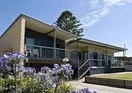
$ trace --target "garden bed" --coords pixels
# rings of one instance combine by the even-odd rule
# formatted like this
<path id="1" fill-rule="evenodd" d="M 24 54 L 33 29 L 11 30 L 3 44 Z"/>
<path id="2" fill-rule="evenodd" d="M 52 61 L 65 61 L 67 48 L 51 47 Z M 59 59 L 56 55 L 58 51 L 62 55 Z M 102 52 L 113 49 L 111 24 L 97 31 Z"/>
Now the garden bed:
<path id="1" fill-rule="evenodd" d="M 73 73 L 72 66 L 69 64 L 68 64 L 66 60 L 68 58 L 63 59 L 63 62 L 60 64 L 54 64 L 54 68 L 50 68 L 46 66 L 40 68 L 40 71 L 36 71 L 36 68 L 30 67 L 25 67 L 24 64 L 28 61 L 26 56 L 25 55 L 20 53 L 16 53 L 12 54 L 13 53 L 6 53 L 8 54 L 4 54 L 4 56 L 0 58 L 0 93 L 98 93 L 95 91 L 89 91 L 89 89 L 87 88 L 76 90 L 70 85 L 66 84 L 65 82 L 70 80 Z"/>
<path id="2" fill-rule="evenodd" d="M 85 82 L 87 83 L 96 84 L 109 86 L 123 88 L 127 88 L 132 89 L 132 76 L 131 78 L 132 74 L 132 73 L 127 73 L 125 74 L 116 74 L 102 75 L 90 77 L 88 76 L 85 77 Z"/>

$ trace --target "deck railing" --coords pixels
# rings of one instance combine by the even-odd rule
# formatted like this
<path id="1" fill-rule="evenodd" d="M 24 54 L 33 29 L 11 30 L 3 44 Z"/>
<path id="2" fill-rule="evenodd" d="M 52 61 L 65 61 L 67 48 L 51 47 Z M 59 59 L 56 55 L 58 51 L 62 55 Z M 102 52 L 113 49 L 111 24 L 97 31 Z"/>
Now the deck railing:
<path id="1" fill-rule="evenodd" d="M 42 57 L 49 58 L 63 58 L 67 57 L 67 58 L 71 59 L 71 51 L 73 51 L 69 49 L 65 49 L 50 47 L 42 46 L 34 45 L 26 44 L 26 46 L 28 57 L 32 58 L 35 57 L 44 58 Z"/>

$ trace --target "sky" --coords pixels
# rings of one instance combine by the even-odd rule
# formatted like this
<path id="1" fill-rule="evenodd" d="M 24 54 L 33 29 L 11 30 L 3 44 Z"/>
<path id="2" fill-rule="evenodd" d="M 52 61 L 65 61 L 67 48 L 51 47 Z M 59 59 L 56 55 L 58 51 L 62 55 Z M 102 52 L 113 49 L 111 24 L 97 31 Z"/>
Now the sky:
<path id="1" fill-rule="evenodd" d="M 128 51 L 126 51 L 126 56 L 132 56 L 132 43 L 131 39 L 132 33 L 132 0 L 1 0 L 0 5 L 0 35 L 5 31 L 10 24 L 14 21 L 17 16 L 22 13 L 32 17 L 35 18 L 52 25 L 57 19 L 58 17 L 63 11 L 68 10 L 72 12 L 74 16 L 76 16 L 78 20 L 82 23 L 82 27 L 84 28 L 84 32 L 83 33 L 85 38 L 110 44 L 115 45 L 122 47 L 124 47 L 124 43 Z M 117 53 L 116 56 L 118 56 L 122 55 L 122 53 Z"/>

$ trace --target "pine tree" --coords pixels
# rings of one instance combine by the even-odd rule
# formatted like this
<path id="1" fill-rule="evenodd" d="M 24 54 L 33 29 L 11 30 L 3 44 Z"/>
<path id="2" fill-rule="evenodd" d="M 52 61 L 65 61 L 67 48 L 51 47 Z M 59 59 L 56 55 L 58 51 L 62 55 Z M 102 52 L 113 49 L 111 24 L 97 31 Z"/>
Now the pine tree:
<path id="1" fill-rule="evenodd" d="M 70 11 L 66 10 L 67 11 L 62 12 L 60 16 L 58 18 L 56 22 L 54 23 L 56 27 L 57 27 L 66 31 L 71 32 L 71 33 L 76 35 L 79 36 L 83 36 L 82 31 L 83 33 L 83 28 L 79 27 L 83 24 L 80 24 L 80 21 L 77 20 L 75 16 L 73 16 L 73 15 Z"/>

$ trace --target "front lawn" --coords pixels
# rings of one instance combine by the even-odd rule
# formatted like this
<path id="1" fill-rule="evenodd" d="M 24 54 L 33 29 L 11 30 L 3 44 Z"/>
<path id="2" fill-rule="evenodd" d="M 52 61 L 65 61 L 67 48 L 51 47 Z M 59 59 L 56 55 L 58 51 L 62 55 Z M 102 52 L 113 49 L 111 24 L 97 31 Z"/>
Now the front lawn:
<path id="1" fill-rule="evenodd" d="M 126 80 L 131 80 L 132 82 L 132 72 L 124 72 L 120 73 L 114 73 L 110 74 L 96 75 L 92 77 L 104 78 L 113 79 Z"/>

